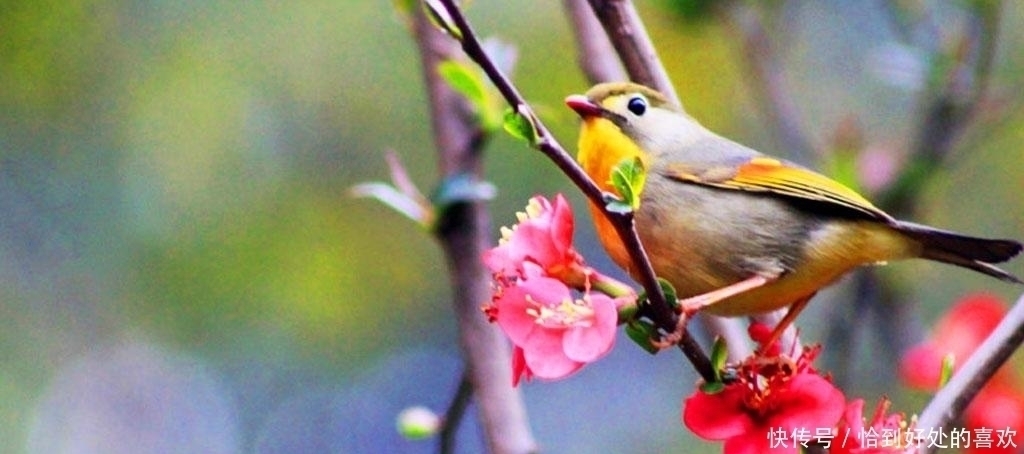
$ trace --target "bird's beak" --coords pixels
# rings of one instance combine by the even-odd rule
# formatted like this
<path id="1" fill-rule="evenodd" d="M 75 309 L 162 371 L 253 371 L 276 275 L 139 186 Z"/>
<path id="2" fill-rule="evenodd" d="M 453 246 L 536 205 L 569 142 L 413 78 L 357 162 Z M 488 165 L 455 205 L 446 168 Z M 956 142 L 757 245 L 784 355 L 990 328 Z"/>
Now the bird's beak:
<path id="1" fill-rule="evenodd" d="M 576 112 L 580 117 L 585 118 L 599 116 L 603 110 L 601 106 L 595 103 L 585 96 L 576 94 L 578 95 L 569 95 L 565 100 L 565 104 Z"/>

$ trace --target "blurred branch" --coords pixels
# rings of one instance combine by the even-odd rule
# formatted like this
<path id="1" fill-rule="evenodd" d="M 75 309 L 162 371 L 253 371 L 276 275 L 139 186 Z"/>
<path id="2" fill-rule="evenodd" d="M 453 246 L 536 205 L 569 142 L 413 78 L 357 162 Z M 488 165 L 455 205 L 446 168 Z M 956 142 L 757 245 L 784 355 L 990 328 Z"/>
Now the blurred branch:
<path id="1" fill-rule="evenodd" d="M 564 0 L 563 5 L 573 25 L 572 29 L 577 45 L 577 62 L 591 84 L 625 80 L 627 75 L 607 35 L 602 29 L 601 24 L 595 16 L 592 8 L 588 5 L 587 0 Z"/>
<path id="2" fill-rule="evenodd" d="M 812 165 L 821 161 L 821 156 L 816 155 L 815 151 L 801 125 L 799 111 L 794 101 L 795 97 L 789 92 L 784 76 L 784 72 L 758 11 L 748 2 L 730 2 L 731 7 L 722 14 L 738 33 L 751 82 L 750 86 L 755 90 L 762 110 L 768 117 L 771 127 L 772 134 L 791 159 L 806 165 Z"/>
<path id="3" fill-rule="evenodd" d="M 465 411 L 472 399 L 473 389 L 467 370 L 461 374 L 459 385 L 452 401 L 446 411 L 444 417 L 443 427 L 439 436 L 439 454 L 451 454 L 455 452 L 455 436 Z"/>
<path id="4" fill-rule="evenodd" d="M 631 80 L 659 91 L 678 106 L 683 107 L 665 69 L 662 64 L 633 3 L 628 0 L 588 0 L 596 16 L 599 20 L 623 64 Z"/>
<path id="5" fill-rule="evenodd" d="M 468 201 L 455 204 L 442 212 L 437 222 L 436 234 L 445 252 L 453 287 L 453 304 L 459 331 L 459 341 L 466 364 L 466 377 L 476 398 L 478 411 L 489 453 L 520 453 L 535 452 L 536 445 L 530 430 L 524 405 L 519 390 L 511 386 L 510 379 L 512 375 L 508 344 L 500 330 L 490 324 L 480 313 L 480 304 L 490 299 L 490 276 L 479 258 L 489 243 L 489 216 L 481 201 Z M 457 48 L 424 15 L 420 8 L 415 8 L 414 31 L 420 54 L 430 106 L 432 123 L 443 179 L 466 173 L 479 178 L 482 170 L 481 149 L 484 138 L 466 101 L 446 85 L 437 72 L 439 62 L 460 57 Z M 447 420 L 445 424 L 458 424 Z"/>
<path id="6" fill-rule="evenodd" d="M 943 165 L 953 150 L 959 138 L 972 120 L 979 104 L 987 95 L 989 80 L 997 42 L 1001 1 L 988 2 L 973 2 L 972 16 L 969 21 L 968 29 L 960 36 L 953 49 L 946 51 L 952 55 L 937 55 L 932 61 L 949 63 L 943 72 L 935 76 L 936 82 L 930 85 L 933 89 L 924 92 L 924 117 L 916 133 L 910 152 L 910 162 L 897 179 L 880 197 L 880 204 L 898 217 L 913 214 L 917 208 L 916 196 L 922 184 L 933 176 Z"/>
<path id="7" fill-rule="evenodd" d="M 939 390 L 922 412 L 918 420 L 917 427 L 927 433 L 947 426 L 956 419 L 987 382 L 1024 341 L 1024 295 L 1022 295 L 987 339 L 982 343 L 953 376 L 945 387 Z M 934 452 L 935 446 L 931 445 L 923 452 Z"/>
<path id="8" fill-rule="evenodd" d="M 528 103 L 484 51 L 475 33 L 453 0 L 440 0 L 460 36 L 459 40 L 466 55 L 480 66 L 509 104 L 520 114 L 531 122 L 536 132 L 532 145 L 552 160 L 596 206 L 605 207 L 606 203 L 603 192 L 556 140 L 549 130 L 537 117 Z M 679 318 L 667 302 L 636 230 L 632 213 L 615 213 L 604 209 L 603 213 L 616 229 L 630 255 L 650 302 L 646 307 L 653 321 L 665 332 L 671 333 L 676 330 Z M 714 374 L 710 361 L 689 333 L 684 332 L 679 346 L 698 372 L 709 381 L 714 379 Z"/>

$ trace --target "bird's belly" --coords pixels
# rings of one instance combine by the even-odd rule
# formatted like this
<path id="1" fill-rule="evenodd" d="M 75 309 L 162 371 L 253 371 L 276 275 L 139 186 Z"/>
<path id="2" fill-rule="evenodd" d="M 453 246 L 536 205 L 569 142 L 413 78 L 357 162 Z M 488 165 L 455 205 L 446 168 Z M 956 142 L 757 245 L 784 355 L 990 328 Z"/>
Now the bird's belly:
<path id="1" fill-rule="evenodd" d="M 786 239 L 774 234 L 771 239 L 753 240 L 760 228 L 753 223 L 742 226 L 732 225 L 730 230 L 702 228 L 700 223 L 689 222 L 672 226 L 671 232 L 663 228 L 640 228 L 641 236 L 647 248 L 656 274 L 672 283 L 680 299 L 713 291 L 758 275 L 775 279 L 765 285 L 712 304 L 703 310 L 714 315 L 735 316 L 758 314 L 782 308 L 811 296 L 857 266 L 906 257 L 910 255 L 899 247 L 904 241 L 887 226 L 871 221 L 822 222 L 804 231 L 798 229 L 786 233 Z M 806 219 L 798 225 L 808 226 Z"/>

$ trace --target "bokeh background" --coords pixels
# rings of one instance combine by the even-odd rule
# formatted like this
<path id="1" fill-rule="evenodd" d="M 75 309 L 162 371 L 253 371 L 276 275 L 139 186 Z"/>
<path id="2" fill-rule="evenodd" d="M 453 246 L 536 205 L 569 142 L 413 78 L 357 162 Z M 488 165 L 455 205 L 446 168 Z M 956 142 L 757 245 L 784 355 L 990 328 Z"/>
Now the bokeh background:
<path id="1" fill-rule="evenodd" d="M 417 54 L 404 20 L 387 1 L 260 2 L 119 0 L 14 0 L 0 6 L 0 453 L 206 452 L 433 452 L 433 442 L 409 442 L 395 435 L 394 416 L 410 404 L 444 409 L 461 370 L 443 260 L 429 233 L 374 201 L 349 197 L 352 184 L 388 178 L 383 153 L 394 149 L 426 192 L 436 183 L 436 164 Z M 900 41 L 881 2 L 766 2 L 783 73 L 807 132 L 816 148 L 827 149 L 843 121 L 855 120 L 867 147 L 880 155 L 904 148 L 920 120 L 920 94 L 929 75 L 926 54 L 962 22 L 962 2 L 897 1 L 909 11 L 930 11 L 934 32 Z M 523 387 L 536 436 L 546 452 L 718 452 L 719 446 L 695 440 L 679 423 L 680 401 L 693 390 L 694 373 L 677 353 L 650 356 L 622 340 L 609 358 L 560 383 L 532 383 Z M 921 222 L 993 236 L 1024 238 L 1024 110 L 1019 109 L 1024 86 L 1024 6 L 1006 1 L 991 83 L 995 120 L 969 134 L 939 174 L 920 188 Z M 638 4 L 688 110 L 715 131 L 774 154 L 787 155 L 773 139 L 750 82 L 738 34 L 716 15 L 685 2 L 662 0 Z M 515 80 L 564 144 L 574 144 L 577 121 L 561 100 L 588 87 L 575 62 L 573 40 L 559 2 L 476 0 L 469 11 L 477 30 L 518 46 Z M 508 223 L 531 195 L 564 192 L 580 207 L 583 199 L 544 157 L 503 135 L 487 148 L 487 177 L 500 190 L 492 206 L 495 226 Z M 883 271 L 915 305 L 925 326 L 961 295 L 985 290 L 1013 301 L 1021 289 L 948 266 L 904 262 Z M 900 387 L 890 362 L 873 361 L 876 343 L 853 354 L 832 352 L 855 363 L 844 380 L 870 401 L 886 393 L 908 412 L 918 411 L 925 397 Z M 810 339 L 820 338 L 834 302 L 846 301 L 839 290 L 822 297 L 800 321 Z M 590 262 L 610 270 L 581 209 L 577 240 Z M 459 435 L 466 453 L 483 449 L 471 417 Z M 1024 260 L 1007 267 L 1024 275 Z"/>

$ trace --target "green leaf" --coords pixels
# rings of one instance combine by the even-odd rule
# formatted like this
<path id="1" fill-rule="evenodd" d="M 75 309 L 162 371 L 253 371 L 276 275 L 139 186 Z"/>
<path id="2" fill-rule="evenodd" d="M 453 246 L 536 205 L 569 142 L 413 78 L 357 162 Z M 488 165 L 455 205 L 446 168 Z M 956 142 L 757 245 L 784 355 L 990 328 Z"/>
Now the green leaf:
<path id="1" fill-rule="evenodd" d="M 462 95 L 475 105 L 485 102 L 487 95 L 485 87 L 479 73 L 465 63 L 453 60 L 445 60 L 438 64 L 437 70 L 440 76 L 447 82 L 449 86 Z"/>
<path id="2" fill-rule="evenodd" d="M 516 138 L 527 141 L 532 146 L 539 144 L 540 138 L 537 128 L 532 117 L 527 112 L 523 105 L 518 105 L 515 110 L 510 108 L 505 111 L 503 125 L 506 132 Z"/>
<path id="3" fill-rule="evenodd" d="M 944 387 L 948 382 L 952 376 L 955 366 L 955 356 L 953 353 L 949 353 L 943 357 L 939 380 L 939 388 Z"/>
<path id="4" fill-rule="evenodd" d="M 657 280 L 667 303 L 675 308 L 678 304 L 677 292 L 671 283 L 663 278 L 658 277 Z M 642 291 L 638 297 L 638 301 L 649 300 L 648 295 L 646 291 Z"/>
<path id="5" fill-rule="evenodd" d="M 642 160 L 638 157 L 634 157 L 625 159 L 614 166 L 611 173 L 610 181 L 621 197 L 623 202 L 630 207 L 634 211 L 640 207 L 640 197 L 646 181 L 646 172 Z"/>
<path id="6" fill-rule="evenodd" d="M 633 320 L 626 324 L 625 329 L 627 336 L 644 350 L 652 355 L 658 353 L 659 349 L 650 342 L 657 334 L 657 328 L 652 324 L 648 322 L 637 320 Z"/>
<path id="7" fill-rule="evenodd" d="M 434 25 L 444 32 L 461 41 L 463 38 L 461 31 L 455 24 L 445 7 L 438 0 L 424 0 L 423 3 L 428 17 Z"/>
<path id="8" fill-rule="evenodd" d="M 483 130 L 489 132 L 496 130 L 500 122 L 498 110 L 481 73 L 470 65 L 454 60 L 447 60 L 440 63 L 437 68 L 438 73 L 449 86 L 468 100 L 478 116 Z"/>
<path id="9" fill-rule="evenodd" d="M 725 340 L 721 336 L 717 336 L 711 350 L 710 360 L 713 368 L 716 380 L 722 381 L 722 376 L 721 372 L 724 368 L 728 357 L 728 349 Z"/>
<path id="10" fill-rule="evenodd" d="M 665 297 L 666 301 L 669 305 L 675 309 L 679 306 L 678 300 L 677 293 L 674 287 L 670 282 L 663 278 L 658 277 L 657 280 L 660 286 Z"/>

